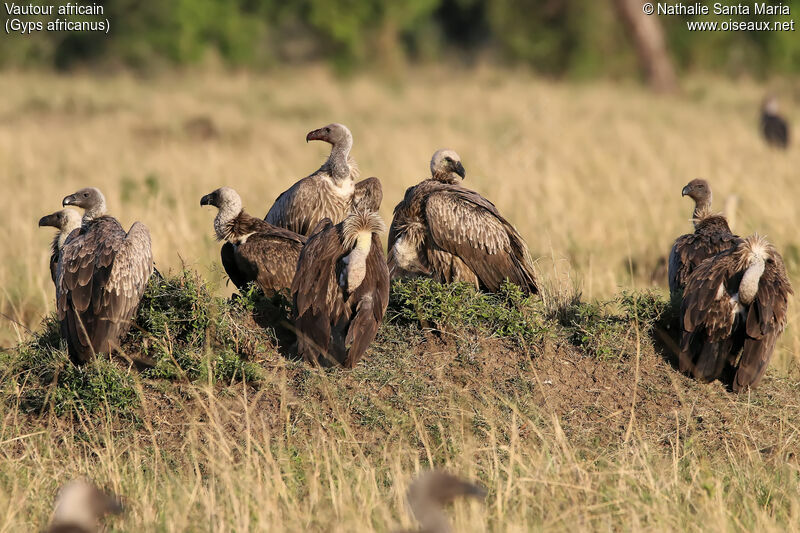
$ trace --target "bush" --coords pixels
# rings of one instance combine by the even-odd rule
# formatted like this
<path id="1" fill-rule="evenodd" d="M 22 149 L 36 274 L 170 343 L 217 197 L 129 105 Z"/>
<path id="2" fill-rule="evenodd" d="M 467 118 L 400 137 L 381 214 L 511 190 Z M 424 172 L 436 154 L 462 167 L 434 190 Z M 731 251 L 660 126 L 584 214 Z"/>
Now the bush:
<path id="1" fill-rule="evenodd" d="M 498 293 L 492 294 L 478 291 L 468 283 L 441 284 L 428 278 L 415 278 L 406 280 L 398 280 L 393 283 L 390 297 L 389 318 L 395 320 L 418 323 L 423 326 L 443 330 L 450 328 L 468 328 L 503 338 L 512 338 L 529 341 L 543 337 L 547 330 L 538 297 L 524 295 L 520 288 L 510 282 L 504 282 Z"/>

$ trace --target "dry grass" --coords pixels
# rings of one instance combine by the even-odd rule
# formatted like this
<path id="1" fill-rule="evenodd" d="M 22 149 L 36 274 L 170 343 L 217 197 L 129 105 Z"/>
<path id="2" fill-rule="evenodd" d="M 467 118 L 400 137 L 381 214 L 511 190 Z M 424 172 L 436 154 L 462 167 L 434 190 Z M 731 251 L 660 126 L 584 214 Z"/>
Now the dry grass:
<path id="1" fill-rule="evenodd" d="M 798 360 L 797 301 L 791 302 L 789 324 L 764 387 L 754 398 L 732 398 L 717 386 L 699 386 L 679 376 L 642 341 L 621 362 L 586 370 L 557 346 L 541 347 L 539 367 L 508 353 L 511 369 L 449 375 L 452 357 L 493 359 L 498 353 L 467 337 L 442 346 L 427 340 L 398 378 L 386 369 L 391 338 L 374 348 L 366 370 L 348 376 L 309 372 L 278 359 L 269 364 L 267 382 L 259 387 L 173 387 L 137 378 L 144 407 L 137 424 L 87 417 L 74 423 L 52 418 L 29 418 L 11 408 L 0 421 L 0 532 L 32 529 L 45 521 L 56 484 L 77 473 L 87 474 L 130 498 L 132 511 L 114 524 L 123 530 L 295 530 L 355 531 L 412 526 L 401 500 L 414 470 L 436 464 L 479 478 L 491 490 L 486 504 L 458 504 L 452 513 L 458 531 L 594 530 L 598 529 L 779 531 L 798 527 L 797 415 L 795 366 Z M 322 70 L 255 75 L 197 75 L 146 80 L 6 74 L 0 80 L 0 157 L 6 201 L 0 216 L 0 311 L 15 320 L 0 323 L 1 345 L 13 345 L 53 307 L 53 290 L 47 266 L 50 231 L 36 227 L 37 218 L 59 208 L 60 198 L 84 185 L 101 186 L 113 212 L 126 227 L 138 219 L 150 226 L 158 268 L 166 270 L 184 262 L 219 282 L 218 247 L 212 236 L 212 211 L 199 207 L 200 196 L 223 184 L 237 188 L 252 214 L 264 215 L 274 197 L 294 181 L 317 168 L 327 146 L 302 142 L 306 131 L 332 121 L 347 123 L 355 135 L 354 153 L 365 176 L 378 175 L 383 181 L 386 219 L 406 188 L 426 176 L 430 154 L 445 145 L 462 154 L 469 185 L 489 197 L 519 229 L 540 261 L 540 270 L 556 287 L 580 280 L 583 299 L 610 297 L 622 287 L 649 286 L 651 272 L 677 235 L 689 230 L 690 204 L 678 192 L 693 177 L 706 177 L 715 188 L 718 210 L 728 194 L 740 197 L 736 232 L 766 234 L 784 254 L 793 279 L 800 266 L 800 243 L 797 239 L 800 149 L 778 154 L 764 147 L 757 135 L 757 109 L 764 87 L 704 80 L 690 83 L 682 97 L 658 98 L 630 85 L 555 85 L 518 72 L 415 71 L 407 83 L 334 79 Z M 639 390 L 612 409 L 613 395 L 580 397 L 570 406 L 567 387 L 549 395 L 546 386 L 572 368 L 587 390 L 601 390 L 605 375 L 617 376 L 618 390 Z M 363 430 L 364 413 L 335 399 L 365 387 L 382 412 L 397 416 L 378 429 Z M 387 400 L 386 392 L 411 383 L 416 375 L 424 388 L 401 409 Z M 535 390 L 493 392 L 499 380 L 518 375 Z M 655 396 L 669 406 L 648 417 L 648 402 Z"/>

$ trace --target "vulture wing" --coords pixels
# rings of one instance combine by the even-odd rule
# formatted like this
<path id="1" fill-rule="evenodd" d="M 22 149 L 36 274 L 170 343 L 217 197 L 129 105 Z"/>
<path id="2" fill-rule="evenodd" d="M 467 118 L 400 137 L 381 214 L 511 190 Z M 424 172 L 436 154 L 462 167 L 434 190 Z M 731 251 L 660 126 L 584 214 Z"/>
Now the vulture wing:
<path id="1" fill-rule="evenodd" d="M 221 260 L 226 273 L 230 279 L 239 290 L 244 289 L 253 278 L 248 278 L 247 274 L 241 270 L 236 260 L 236 254 L 234 245 L 226 241 L 221 248 Z"/>
<path id="2" fill-rule="evenodd" d="M 238 246 L 235 250 L 235 260 L 240 272 L 245 273 L 249 279 L 256 280 L 264 293 L 268 295 L 281 290 L 290 288 L 296 271 L 298 258 L 303 245 L 301 241 L 295 237 L 286 239 L 282 236 L 282 232 L 260 233 L 250 236 L 245 243 Z M 283 229 L 286 234 L 291 233 Z"/>
<path id="3" fill-rule="evenodd" d="M 345 340 L 345 346 L 347 353 L 343 365 L 347 368 L 353 368 L 361 358 L 375 337 L 388 305 L 389 295 L 389 272 L 378 235 L 373 234 L 370 252 L 367 257 L 367 271 L 364 281 L 348 300 L 356 305 L 355 313 L 349 326 Z"/>
<path id="4" fill-rule="evenodd" d="M 63 334 L 67 341 L 71 358 L 79 363 L 87 362 L 97 351 L 107 353 L 115 348 L 121 335 L 126 332 L 153 268 L 153 264 L 149 231 L 142 223 L 134 223 L 127 235 L 117 220 L 111 217 L 102 217 L 92 222 L 89 227 L 69 239 L 62 249 L 57 275 L 57 306 Z"/>
<path id="5" fill-rule="evenodd" d="M 681 352 L 679 360 L 681 372 L 692 370 L 696 377 L 709 380 L 718 376 L 734 347 L 729 341 L 736 320 L 735 307 L 731 300 L 729 289 L 737 272 L 732 250 L 728 250 L 702 263 L 689 277 L 684 293 L 681 309 Z"/>
<path id="6" fill-rule="evenodd" d="M 349 199 L 335 195 L 328 187 L 326 182 L 316 175 L 312 175 L 300 180 L 278 197 L 266 216 L 265 220 L 273 225 L 290 230 L 300 235 L 310 235 L 311 231 L 322 218 L 332 218 L 338 223 L 345 216 Z"/>
<path id="7" fill-rule="evenodd" d="M 482 284 L 490 291 L 497 291 L 503 280 L 507 278 L 527 292 L 538 293 L 535 279 L 526 244 L 513 226 L 501 216 L 493 204 L 475 192 L 459 187 L 451 187 L 431 194 L 428 198 L 425 210 L 430 235 L 437 246 L 461 259 L 477 276 Z"/>
<path id="8" fill-rule="evenodd" d="M 668 265 L 668 281 L 671 294 L 680 294 L 685 287 L 691 273 L 705 260 L 719 253 L 736 246 L 742 240 L 737 236 L 732 234 L 725 218 L 718 215 L 712 215 L 700 221 L 695 233 L 683 235 L 676 240 L 670 253 Z"/>
<path id="9" fill-rule="evenodd" d="M 337 321 L 334 317 L 342 315 L 345 310 L 344 302 L 341 296 L 337 282 L 337 261 L 343 252 L 337 229 L 329 219 L 324 219 L 316 225 L 310 238 L 300 253 L 294 278 L 292 284 L 292 292 L 298 343 L 298 354 L 307 361 L 315 364 L 322 359 L 328 357 L 331 331 L 331 323 Z"/>
<path id="10" fill-rule="evenodd" d="M 756 297 L 749 309 L 745 325 L 745 336 L 743 353 L 733 383 L 733 390 L 737 392 L 746 388 L 758 385 L 771 358 L 774 347 L 787 322 L 788 297 L 793 291 L 785 270 L 784 262 L 776 253 L 772 260 L 768 261 L 760 282 Z"/>

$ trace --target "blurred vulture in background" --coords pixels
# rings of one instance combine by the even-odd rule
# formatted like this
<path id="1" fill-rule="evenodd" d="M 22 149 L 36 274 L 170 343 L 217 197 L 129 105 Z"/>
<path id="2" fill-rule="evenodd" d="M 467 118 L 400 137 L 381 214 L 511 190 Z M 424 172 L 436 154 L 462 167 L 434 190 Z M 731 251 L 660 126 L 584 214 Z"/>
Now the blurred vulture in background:
<path id="1" fill-rule="evenodd" d="M 385 224 L 377 213 L 382 199 L 381 185 L 377 178 L 370 178 L 363 181 L 354 198 L 352 212 L 341 222 L 334 225 L 329 218 L 319 222 L 301 251 L 292 288 L 298 354 L 310 363 L 327 365 L 337 363 L 347 368 L 353 368 L 374 339 L 387 307 L 389 294 L 389 275 L 379 236 L 385 229 Z"/>
<path id="2" fill-rule="evenodd" d="M 784 149 L 787 148 L 789 141 L 789 130 L 787 122 L 779 113 L 778 99 L 773 95 L 767 95 L 762 106 L 761 119 L 761 130 L 765 140 L 771 146 Z"/>
<path id="3" fill-rule="evenodd" d="M 306 238 L 291 231 L 277 227 L 265 221 L 247 214 L 243 208 L 240 196 L 233 188 L 222 187 L 202 197 L 200 205 L 211 205 L 219 208 L 213 224 L 217 240 L 224 241 L 221 251 L 221 259 L 226 272 L 238 289 L 244 290 L 250 282 L 256 282 L 266 295 L 271 296 L 276 292 L 291 287 L 301 249 L 306 242 Z"/>
<path id="4" fill-rule="evenodd" d="M 788 298 L 793 293 L 781 256 L 771 244 L 757 234 L 740 241 L 735 246 L 702 263 L 688 278 L 681 310 L 681 342 L 680 365 L 682 371 L 691 371 L 697 380 L 710 381 L 721 376 L 727 364 L 735 371 L 732 383 L 733 390 L 738 392 L 759 383 L 768 365 L 777 340 L 786 325 Z"/>
<path id="5" fill-rule="evenodd" d="M 78 364 L 87 362 L 98 353 L 110 353 L 119 346 L 119 340 L 128 330 L 133 316 L 153 270 L 150 233 L 146 226 L 136 221 L 126 233 L 116 218 L 107 215 L 104 195 L 97 188 L 84 188 L 63 199 L 62 206 L 76 206 L 84 209 L 81 228 L 68 237 L 63 245 L 57 267 L 56 291 L 58 312 L 62 334 L 66 340 L 71 359 Z"/>
<path id="6" fill-rule="evenodd" d="M 681 297 L 690 274 L 705 260 L 736 245 L 740 241 L 739 237 L 732 233 L 724 215 L 712 213 L 711 209 L 712 193 L 710 186 L 706 180 L 696 179 L 688 183 L 682 190 L 682 196 L 688 196 L 694 200 L 693 223 L 695 227 L 694 233 L 684 235 L 676 239 L 671 251 L 668 262 L 668 277 L 670 293 L 674 297 Z"/>
<path id="7" fill-rule="evenodd" d="M 99 520 L 109 514 L 120 514 L 123 510 L 121 503 L 117 497 L 103 491 L 94 484 L 84 480 L 74 480 L 61 487 L 56 497 L 53 514 L 49 525 L 44 533 L 95 533 L 100 531 Z"/>
<path id="8" fill-rule="evenodd" d="M 487 493 L 483 487 L 439 470 L 434 470 L 423 473 L 411 483 L 407 493 L 407 499 L 413 515 L 420 524 L 422 528 L 415 533 L 448 533 L 452 531 L 447 517 L 443 510 L 444 505 L 448 504 L 460 496 L 484 499 Z M 412 529 L 409 533 L 414 533 Z"/>
<path id="9" fill-rule="evenodd" d="M 265 217 L 266 221 L 276 226 L 288 229 L 298 234 L 308 236 L 317 223 L 326 217 L 335 223 L 342 221 L 348 213 L 354 191 L 354 184 L 359 175 L 359 169 L 350 154 L 353 143 L 353 138 L 349 129 L 345 125 L 335 123 L 307 133 L 306 141 L 315 140 L 325 141 L 332 145 L 329 157 L 317 171 L 297 182 L 290 188 L 279 196 Z"/>
<path id="10" fill-rule="evenodd" d="M 403 200 L 395 208 L 388 239 L 390 266 L 393 278 L 411 275 L 427 276 L 443 283 L 464 281 L 491 292 L 497 292 L 505 278 L 519 286 L 527 293 L 538 293 L 538 288 L 533 267 L 526 244 L 515 228 L 501 215 L 492 203 L 477 193 L 461 186 L 465 171 L 458 154 L 451 150 L 438 150 L 433 156 L 430 165 L 432 177 L 408 189 Z"/>
<path id="11" fill-rule="evenodd" d="M 50 267 L 51 277 L 54 284 L 56 283 L 56 276 L 57 266 L 61 250 L 70 234 L 81 226 L 81 216 L 78 211 L 71 209 L 64 209 L 40 218 L 38 225 L 41 227 L 54 227 L 58 230 L 51 245 L 51 252 Z"/>

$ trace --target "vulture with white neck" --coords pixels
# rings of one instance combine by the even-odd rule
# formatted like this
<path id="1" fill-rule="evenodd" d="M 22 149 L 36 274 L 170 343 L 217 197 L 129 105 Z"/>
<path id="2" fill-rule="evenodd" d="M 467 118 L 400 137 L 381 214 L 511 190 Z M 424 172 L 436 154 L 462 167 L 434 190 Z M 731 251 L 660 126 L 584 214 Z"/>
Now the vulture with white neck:
<path id="1" fill-rule="evenodd" d="M 706 180 L 696 179 L 688 183 L 682 190 L 682 196 L 689 196 L 695 203 L 692 220 L 695 228 L 694 233 L 684 235 L 676 239 L 669 256 L 668 265 L 668 280 L 670 292 L 673 297 L 678 297 L 682 296 L 685 285 L 691 273 L 705 260 L 740 243 L 740 238 L 732 233 L 725 216 L 711 212 L 712 192 L 710 186 Z"/>
<path id="2" fill-rule="evenodd" d="M 56 283 L 57 310 L 63 336 L 67 342 L 70 357 L 77 364 L 86 363 L 98 353 L 110 353 L 119 347 L 121 337 L 125 335 L 153 270 L 150 232 L 144 224 L 136 221 L 126 233 L 116 218 L 107 215 L 105 199 L 101 191 L 95 188 L 84 188 L 64 198 L 62 204 L 85 209 L 80 229 L 72 234 L 63 245 L 57 266 Z"/>
<path id="3" fill-rule="evenodd" d="M 465 171 L 458 154 L 451 150 L 438 150 L 433 156 L 430 165 L 432 177 L 408 189 L 403 200 L 396 206 L 388 237 L 389 261 L 393 278 L 411 275 L 430 277 L 442 283 L 466 282 L 491 292 L 497 292 L 506 278 L 527 293 L 538 293 L 537 281 L 527 245 L 513 225 L 505 219 L 491 202 L 475 192 L 461 186 Z"/>
<path id="4" fill-rule="evenodd" d="M 265 294 L 269 296 L 284 289 L 289 289 L 293 280 L 299 255 L 306 238 L 291 231 L 277 227 L 261 219 L 252 216 L 245 212 L 239 194 L 232 188 L 222 187 L 202 197 L 200 205 L 209 205 L 217 207 L 218 211 L 214 221 L 214 228 L 217 239 L 224 242 L 221 252 L 221 259 L 226 272 L 238 289 L 243 290 L 250 282 L 256 282 Z"/>
<path id="5" fill-rule="evenodd" d="M 761 131 L 764 138 L 768 145 L 782 149 L 786 149 L 789 143 L 789 128 L 785 118 L 780 115 L 779 107 L 777 98 L 773 95 L 768 95 L 763 102 L 761 113 Z"/>
<path id="6" fill-rule="evenodd" d="M 382 199 L 382 189 L 378 178 L 368 178 L 355 194 L 352 211 L 342 222 L 335 224 L 328 218 L 319 222 L 301 252 L 292 288 L 298 354 L 311 364 L 331 365 L 337 364 L 347 368 L 354 368 L 376 335 L 388 305 L 389 291 L 389 274 L 379 236 L 385 229 L 385 224 L 377 213 Z"/>
<path id="7" fill-rule="evenodd" d="M 702 263 L 688 278 L 681 310 L 681 367 L 690 369 L 695 378 L 702 381 L 711 381 L 721 376 L 727 363 L 735 372 L 731 386 L 737 392 L 756 386 L 760 381 L 768 365 L 776 343 L 786 324 L 789 295 L 793 293 L 782 258 L 775 248 L 762 237 L 756 234 L 739 241 L 736 246 Z"/>
<path id="8" fill-rule="evenodd" d="M 349 129 L 341 124 L 334 123 L 308 133 L 305 141 L 318 140 L 331 144 L 330 156 L 316 172 L 300 180 L 277 198 L 265 218 L 267 222 L 305 236 L 309 235 L 319 221 L 327 217 L 335 224 L 341 222 L 347 215 L 350 208 L 355 186 L 355 180 L 360 176 L 357 164 L 350 154 L 354 140 Z"/>
<path id="9" fill-rule="evenodd" d="M 418 530 L 410 530 L 402 533 L 448 533 L 452 531 L 449 521 L 442 507 L 460 497 L 468 497 L 483 500 L 487 494 L 486 489 L 479 485 L 440 470 L 432 470 L 421 474 L 410 485 L 407 492 L 407 500 L 414 517 L 422 527 Z"/>
<path id="10" fill-rule="evenodd" d="M 64 209 L 40 218 L 38 225 L 41 227 L 54 227 L 58 230 L 51 245 L 50 271 L 53 283 L 56 284 L 56 272 L 61 250 L 70 234 L 81 226 L 81 216 L 78 211 L 71 209 Z"/>
<path id="11" fill-rule="evenodd" d="M 94 484 L 82 479 L 71 481 L 60 488 L 57 495 L 51 520 L 45 533 L 96 533 L 101 531 L 100 521 L 105 516 L 111 514 L 121 514 L 124 510 L 121 502 L 117 496 L 102 490 Z"/>

